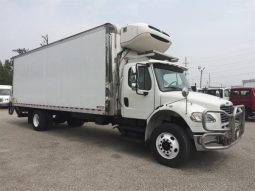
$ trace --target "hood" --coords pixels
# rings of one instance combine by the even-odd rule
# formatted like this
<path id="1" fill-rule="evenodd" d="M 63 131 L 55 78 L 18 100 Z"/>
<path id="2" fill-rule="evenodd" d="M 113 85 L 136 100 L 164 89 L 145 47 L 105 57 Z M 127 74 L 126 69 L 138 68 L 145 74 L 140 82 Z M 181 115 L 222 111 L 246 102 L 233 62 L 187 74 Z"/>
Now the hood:
<path id="1" fill-rule="evenodd" d="M 199 105 L 207 109 L 212 110 L 216 110 L 220 109 L 220 106 L 223 105 L 232 105 L 232 103 L 231 102 L 221 98 L 214 96 L 202 93 L 196 92 L 189 92 L 189 94 L 187 98 L 189 103 Z M 161 94 L 161 105 L 168 103 L 175 102 L 184 98 L 181 91 L 174 91 L 170 92 L 165 92 Z"/>

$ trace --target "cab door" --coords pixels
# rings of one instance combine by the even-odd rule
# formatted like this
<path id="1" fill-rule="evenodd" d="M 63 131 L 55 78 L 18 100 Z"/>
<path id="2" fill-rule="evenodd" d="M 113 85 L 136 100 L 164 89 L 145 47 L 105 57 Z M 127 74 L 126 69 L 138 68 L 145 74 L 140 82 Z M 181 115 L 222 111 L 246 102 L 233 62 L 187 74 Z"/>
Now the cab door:
<path id="1" fill-rule="evenodd" d="M 122 117 L 128 118 L 143 119 L 147 119 L 154 110 L 154 101 L 155 103 L 154 96 L 154 91 L 155 83 L 153 75 L 152 67 L 148 65 L 142 64 L 137 64 L 128 64 L 124 66 L 122 85 L 121 96 L 121 101 L 122 105 L 121 110 Z M 134 77 L 132 67 L 136 66 L 136 80 Z M 136 82 L 137 88 L 133 87 Z"/>

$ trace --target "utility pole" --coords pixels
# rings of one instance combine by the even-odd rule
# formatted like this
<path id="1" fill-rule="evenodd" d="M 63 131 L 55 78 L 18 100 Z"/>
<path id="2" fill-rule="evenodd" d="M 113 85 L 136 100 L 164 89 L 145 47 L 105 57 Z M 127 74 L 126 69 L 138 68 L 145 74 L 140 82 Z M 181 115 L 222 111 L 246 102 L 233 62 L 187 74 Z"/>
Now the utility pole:
<path id="1" fill-rule="evenodd" d="M 187 57 L 185 57 L 184 65 L 188 70 L 188 65 L 189 63 L 187 61 Z M 187 76 L 189 74 L 186 70 L 185 72 L 185 76 Z"/>
<path id="2" fill-rule="evenodd" d="M 206 67 L 201 68 L 203 67 L 199 66 L 198 65 L 198 69 L 200 73 L 200 89 L 202 86 L 202 78 L 203 72 L 205 68 Z"/>
<path id="3" fill-rule="evenodd" d="M 209 74 L 209 82 L 208 87 L 210 88 L 211 77 L 210 76 L 210 71 Z"/>

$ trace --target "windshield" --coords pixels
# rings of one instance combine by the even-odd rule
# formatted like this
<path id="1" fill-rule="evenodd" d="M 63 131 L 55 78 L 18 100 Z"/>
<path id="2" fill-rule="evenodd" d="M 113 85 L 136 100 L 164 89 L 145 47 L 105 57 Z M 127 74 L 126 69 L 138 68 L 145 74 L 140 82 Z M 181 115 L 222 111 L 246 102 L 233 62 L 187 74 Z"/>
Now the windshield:
<path id="1" fill-rule="evenodd" d="M 177 91 L 181 90 L 185 87 L 190 89 L 189 83 L 188 82 L 184 74 L 184 71 L 181 69 L 173 66 L 157 63 L 154 64 L 154 69 L 156 77 L 160 90 L 164 92 L 169 91 Z"/>
<path id="2" fill-rule="evenodd" d="M 11 91 L 12 90 L 6 89 L 0 89 L 0 95 L 10 95 Z"/>

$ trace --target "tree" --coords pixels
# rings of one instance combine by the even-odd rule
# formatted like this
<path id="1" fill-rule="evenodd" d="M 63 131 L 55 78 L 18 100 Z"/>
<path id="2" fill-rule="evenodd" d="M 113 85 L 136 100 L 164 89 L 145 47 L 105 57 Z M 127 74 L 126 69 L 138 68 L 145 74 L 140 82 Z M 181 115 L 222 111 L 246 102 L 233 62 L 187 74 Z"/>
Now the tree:
<path id="1" fill-rule="evenodd" d="M 43 40 L 43 42 L 39 44 L 42 46 L 48 45 L 49 43 L 48 34 L 44 35 L 46 36 L 42 36 Z"/>
<path id="2" fill-rule="evenodd" d="M 13 71 L 13 62 L 10 60 L 5 60 L 4 64 L 2 64 L 1 60 L 0 63 L 0 84 L 7 85 L 12 85 Z"/>
<path id="3" fill-rule="evenodd" d="M 13 61 L 11 60 L 5 60 L 4 69 L 6 75 L 6 79 L 5 80 L 6 84 L 11 85 L 12 85 L 13 73 Z"/>
<path id="4" fill-rule="evenodd" d="M 0 60 L 0 84 L 4 84 L 4 71 L 2 62 Z"/>
<path id="5" fill-rule="evenodd" d="M 16 52 L 19 54 L 23 54 L 27 52 L 28 50 L 29 52 L 29 49 L 21 48 L 17 48 L 19 49 L 15 49 L 11 51 Z"/>

